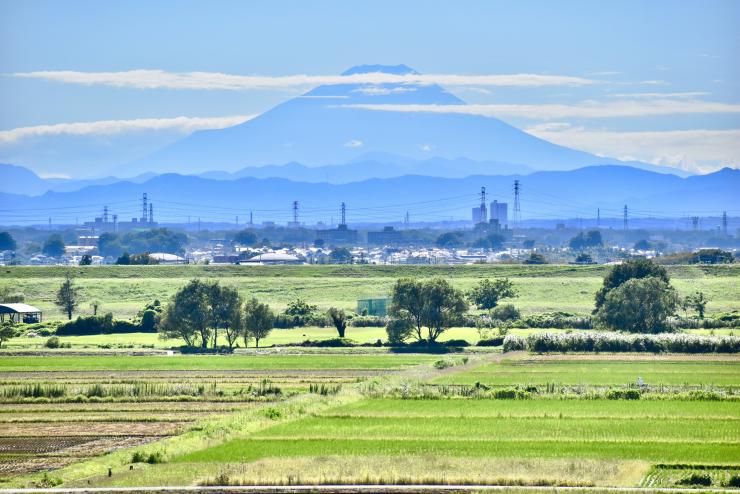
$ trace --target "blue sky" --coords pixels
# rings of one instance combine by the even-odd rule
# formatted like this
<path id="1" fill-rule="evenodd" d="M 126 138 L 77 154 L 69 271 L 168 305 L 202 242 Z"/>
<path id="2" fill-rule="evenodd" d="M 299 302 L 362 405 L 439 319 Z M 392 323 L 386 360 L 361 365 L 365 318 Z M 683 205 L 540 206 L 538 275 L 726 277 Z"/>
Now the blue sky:
<path id="1" fill-rule="evenodd" d="M 224 126 L 257 114 L 354 65 L 368 63 L 407 64 L 423 74 L 458 79 L 447 88 L 473 106 L 465 111 L 494 116 L 549 140 L 602 155 L 639 159 L 701 172 L 740 163 L 740 1 L 567 1 L 478 2 L 390 1 L 362 2 L 88 1 L 0 1 L 0 161 L 21 163 L 45 174 L 81 175 L 94 159 L 112 166 L 149 152 L 197 129 Z M 224 75 L 265 77 L 262 81 L 238 79 L 235 87 L 224 88 Z M 521 74 L 546 77 L 535 84 Z M 304 74 L 312 78 L 280 79 Z"/>

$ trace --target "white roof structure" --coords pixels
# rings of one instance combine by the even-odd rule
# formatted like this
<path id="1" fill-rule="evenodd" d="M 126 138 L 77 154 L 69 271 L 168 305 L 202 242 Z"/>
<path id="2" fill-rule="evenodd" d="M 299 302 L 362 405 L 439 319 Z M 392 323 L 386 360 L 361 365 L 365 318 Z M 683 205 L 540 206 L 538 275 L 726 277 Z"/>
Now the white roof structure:
<path id="1" fill-rule="evenodd" d="M 283 263 L 291 263 L 300 262 L 300 259 L 296 256 L 291 254 L 276 252 L 266 253 L 257 255 L 249 259 L 247 262 L 260 262 Z"/>
<path id="2" fill-rule="evenodd" d="M 149 256 L 150 257 L 157 260 L 161 262 L 184 262 L 185 260 L 184 258 L 173 254 L 165 253 L 157 252 L 159 253 L 150 253 Z"/>
<path id="3" fill-rule="evenodd" d="M 5 313 L 41 313 L 41 310 L 33 306 L 23 303 L 2 303 L 0 306 L 0 312 Z"/>

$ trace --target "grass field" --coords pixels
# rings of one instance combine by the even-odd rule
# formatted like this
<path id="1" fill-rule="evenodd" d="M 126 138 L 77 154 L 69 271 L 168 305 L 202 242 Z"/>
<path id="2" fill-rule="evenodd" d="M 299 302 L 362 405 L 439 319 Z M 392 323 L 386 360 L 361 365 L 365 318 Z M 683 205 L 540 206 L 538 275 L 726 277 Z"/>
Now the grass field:
<path id="1" fill-rule="evenodd" d="M 674 399 L 609 400 L 545 394 L 526 399 L 457 398 L 405 399 L 362 394 L 364 379 L 401 389 L 413 383 L 468 383 L 478 379 L 504 387 L 557 381 L 571 384 L 625 386 L 637 372 L 679 387 L 720 385 L 726 396 L 735 396 L 740 374 L 736 356 L 557 355 L 479 355 L 446 370 L 431 365 L 439 357 L 412 355 L 249 355 L 159 357 L 155 356 L 9 357 L 0 358 L 0 390 L 24 383 L 124 389 L 139 384 L 192 386 L 196 382 L 213 383 L 213 390 L 186 400 L 164 401 L 158 396 L 134 396 L 78 402 L 61 399 L 42 404 L 36 400 L 3 403 L 0 414 L 0 446 L 13 452 L 0 454 L 0 475 L 11 476 L 10 485 L 40 485 L 43 476 L 18 477 L 13 468 L 32 472 L 53 466 L 52 478 L 68 486 L 196 485 L 200 484 L 401 483 L 596 486 L 679 486 L 692 471 L 709 471 L 715 486 L 725 485 L 740 463 L 740 401 L 733 397 L 718 401 Z M 240 391 L 266 378 L 284 391 L 281 395 L 253 396 Z M 163 453 L 165 464 L 131 463 L 132 452 Z M 317 384 L 337 387 L 325 395 L 311 390 Z M 97 457 L 106 448 L 118 451 Z"/>
<path id="2" fill-rule="evenodd" d="M 300 297 L 324 309 L 334 305 L 354 311 L 358 298 L 386 296 L 395 279 L 404 276 L 444 276 L 458 288 L 469 289 L 481 278 L 507 276 L 513 278 L 520 295 L 513 302 L 525 313 L 556 311 L 587 313 L 592 309 L 594 296 L 608 267 L 602 266 L 574 266 L 472 265 L 468 266 L 162 266 L 111 266 L 79 268 L 45 267 L 7 267 L 0 270 L 0 286 L 9 286 L 25 293 L 27 302 L 42 309 L 46 318 L 63 319 L 63 314 L 53 304 L 54 294 L 67 271 L 74 275 L 85 301 L 100 300 L 103 311 L 112 311 L 117 318 L 131 317 L 146 304 L 156 299 L 164 301 L 189 280 L 196 277 L 218 279 L 225 285 L 236 287 L 244 296 L 255 296 L 280 310 L 290 301 Z M 703 291 L 710 301 L 707 309 L 709 313 L 740 309 L 739 266 L 671 266 L 667 268 L 679 293 L 690 293 L 697 290 Z M 84 302 L 80 308 L 82 313 L 91 312 Z"/>
<path id="3" fill-rule="evenodd" d="M 647 385 L 690 385 L 694 386 L 707 385 L 740 387 L 740 360 L 731 356 L 723 359 L 701 360 L 677 360 L 672 357 L 649 357 L 645 356 L 631 359 L 626 357 L 600 357 L 594 355 L 581 358 L 562 358 L 558 356 L 547 356 L 503 359 L 502 361 L 478 367 L 468 371 L 441 377 L 434 382 L 445 384 L 474 384 L 478 382 L 488 385 L 501 386 L 510 386 L 518 384 L 544 385 L 550 383 L 564 385 L 621 385 L 634 384 L 640 376 Z"/>
<path id="4" fill-rule="evenodd" d="M 98 371 L 124 371 L 185 370 L 189 371 L 206 370 L 297 370 L 350 369 L 389 370 L 436 360 L 435 356 L 421 355 L 338 355 L 324 356 L 310 355 L 268 356 L 248 355 L 219 356 L 207 355 L 139 356 L 112 356 L 101 355 L 88 357 L 70 356 L 49 356 L 39 357 L 9 356 L 0 358 L 0 372 L 25 372 L 52 371 L 59 372 Z"/>

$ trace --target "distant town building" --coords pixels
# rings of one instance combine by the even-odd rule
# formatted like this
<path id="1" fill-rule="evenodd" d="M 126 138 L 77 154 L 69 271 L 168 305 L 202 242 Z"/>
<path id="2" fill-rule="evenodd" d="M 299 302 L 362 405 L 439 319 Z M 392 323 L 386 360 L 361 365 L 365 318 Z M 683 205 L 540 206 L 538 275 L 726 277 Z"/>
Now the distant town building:
<path id="1" fill-rule="evenodd" d="M 280 252 L 270 252 L 259 254 L 251 258 L 246 261 L 247 264 L 301 264 L 304 262 L 298 257 L 291 254 Z"/>
<path id="2" fill-rule="evenodd" d="M 508 207 L 507 203 L 501 203 L 495 200 L 490 203 L 490 209 L 489 211 L 491 220 L 497 220 L 499 224 L 503 227 L 508 225 Z"/>
<path id="3" fill-rule="evenodd" d="M 348 229 L 347 224 L 341 224 L 335 229 L 316 230 L 316 238 L 323 240 L 325 245 L 353 245 L 357 244 L 358 234 L 357 230 Z"/>
<path id="4" fill-rule="evenodd" d="M 393 246 L 401 244 L 402 236 L 401 232 L 396 230 L 391 226 L 386 226 L 382 231 L 374 232 L 368 232 L 368 244 L 386 246 Z"/>
<path id="5" fill-rule="evenodd" d="M 484 216 L 485 212 L 481 207 L 476 207 L 472 208 L 472 220 L 474 224 L 477 224 L 485 222 L 486 220 Z"/>

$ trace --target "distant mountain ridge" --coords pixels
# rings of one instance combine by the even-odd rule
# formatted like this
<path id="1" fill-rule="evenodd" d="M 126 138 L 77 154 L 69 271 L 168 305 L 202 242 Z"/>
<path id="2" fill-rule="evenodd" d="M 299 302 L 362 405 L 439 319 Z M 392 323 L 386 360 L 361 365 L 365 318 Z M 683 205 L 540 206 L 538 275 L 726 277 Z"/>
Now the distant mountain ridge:
<path id="1" fill-rule="evenodd" d="M 305 210 L 301 217 L 303 221 L 329 220 L 332 211 L 338 211 L 340 201 L 347 202 L 349 222 L 374 220 L 378 222 L 398 220 L 407 209 L 417 222 L 453 218 L 465 219 L 470 217 L 470 208 L 477 204 L 477 193 L 482 185 L 488 188 L 489 200 L 512 202 L 512 182 L 516 177 L 522 181 L 521 203 L 524 217 L 559 218 L 594 215 L 598 207 L 605 217 L 619 215 L 625 203 L 638 215 L 686 216 L 696 212 L 740 210 L 740 171 L 727 168 L 714 173 L 684 178 L 621 166 L 595 166 L 569 171 L 534 172 L 528 175 L 490 176 L 473 176 L 462 178 L 427 177 L 412 175 L 339 184 L 298 182 L 281 178 L 258 178 L 246 177 L 233 180 L 216 180 L 195 176 L 164 174 L 140 183 L 125 181 L 104 185 L 92 185 L 73 192 L 49 192 L 33 197 L 6 193 L 0 194 L 0 202 L 5 210 L 44 209 L 52 210 L 74 204 L 94 209 L 103 205 L 128 202 L 132 211 L 138 212 L 137 201 L 145 191 L 154 205 L 155 216 L 161 221 L 184 221 L 189 216 L 231 221 L 235 214 L 245 215 L 255 210 L 255 221 L 288 221 L 292 201 L 297 200 Z M 119 213 L 121 218 L 127 218 L 128 210 L 111 207 L 111 213 Z M 12 224 L 12 216 L 6 218 L 0 211 L 0 224 Z"/>

